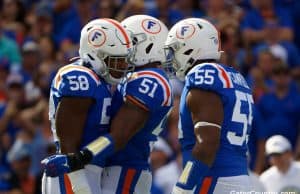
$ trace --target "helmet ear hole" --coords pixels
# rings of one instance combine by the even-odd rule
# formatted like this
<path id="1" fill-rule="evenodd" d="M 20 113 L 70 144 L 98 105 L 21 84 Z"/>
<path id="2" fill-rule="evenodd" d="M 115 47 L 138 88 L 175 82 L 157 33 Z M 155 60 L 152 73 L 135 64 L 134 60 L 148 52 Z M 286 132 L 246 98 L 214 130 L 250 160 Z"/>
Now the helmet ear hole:
<path id="1" fill-rule="evenodd" d="M 186 55 L 190 55 L 193 51 L 193 49 L 189 49 L 182 54 Z"/>
<path id="2" fill-rule="evenodd" d="M 200 30 L 204 27 L 198 23 L 197 26 L 198 26 Z"/>
<path id="3" fill-rule="evenodd" d="M 138 41 L 137 37 L 133 37 L 132 43 L 134 47 L 138 42 Z"/>
<path id="4" fill-rule="evenodd" d="M 146 49 L 146 53 L 148 54 L 151 50 L 153 46 L 153 43 L 152 43 L 148 45 Z"/>
<path id="5" fill-rule="evenodd" d="M 96 59 L 89 54 L 86 55 L 88 56 L 90 60 L 94 61 Z"/>

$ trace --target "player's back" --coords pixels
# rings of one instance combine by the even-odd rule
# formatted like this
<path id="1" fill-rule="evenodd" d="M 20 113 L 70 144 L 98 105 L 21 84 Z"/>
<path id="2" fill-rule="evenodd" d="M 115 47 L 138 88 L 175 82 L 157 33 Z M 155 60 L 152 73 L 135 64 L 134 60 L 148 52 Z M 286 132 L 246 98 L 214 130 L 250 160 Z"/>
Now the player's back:
<path id="1" fill-rule="evenodd" d="M 179 137 L 183 153 L 183 162 L 186 163 L 186 155 L 191 153 L 191 150 L 195 144 L 194 127 L 191 116 L 186 104 L 186 97 L 190 89 L 197 88 L 210 91 L 218 94 L 223 102 L 224 119 L 221 128 L 221 133 L 220 146 L 213 164 L 209 173 L 209 175 L 222 177 L 247 174 L 247 139 L 251 129 L 253 104 L 253 100 L 250 89 L 242 75 L 234 69 L 220 64 L 212 63 L 203 63 L 192 68 L 187 75 L 184 89 L 181 97 L 180 108 Z"/>
<path id="2" fill-rule="evenodd" d="M 149 169 L 149 157 L 152 145 L 157 139 L 157 137 L 163 129 L 164 122 L 173 102 L 169 81 L 166 75 L 161 69 L 155 68 L 150 68 L 134 72 L 128 75 L 128 79 L 124 82 L 118 85 L 118 88 L 113 98 L 113 104 L 112 109 L 115 114 L 123 103 L 124 97 L 129 98 L 139 106 L 149 112 L 149 117 L 143 128 L 135 135 L 131 139 L 128 143 L 125 148 L 113 155 L 108 162 L 107 166 L 112 166 L 116 165 L 134 167 L 144 169 Z"/>
<path id="3" fill-rule="evenodd" d="M 55 116 L 58 106 L 60 102 L 63 97 L 82 97 L 91 98 L 94 100 L 94 104 L 91 107 L 88 113 L 82 136 L 81 144 L 80 148 L 81 148 L 89 143 L 93 140 L 107 132 L 109 127 L 111 108 L 110 110 L 112 96 L 111 98 L 110 86 L 102 79 L 90 69 L 82 65 L 83 62 L 79 60 L 74 63 L 65 66 L 59 69 L 55 77 L 52 82 L 50 94 L 49 105 L 49 117 L 51 121 L 51 128 L 55 138 L 57 138 L 56 134 L 55 121 Z M 57 141 L 59 139 L 54 139 Z"/>

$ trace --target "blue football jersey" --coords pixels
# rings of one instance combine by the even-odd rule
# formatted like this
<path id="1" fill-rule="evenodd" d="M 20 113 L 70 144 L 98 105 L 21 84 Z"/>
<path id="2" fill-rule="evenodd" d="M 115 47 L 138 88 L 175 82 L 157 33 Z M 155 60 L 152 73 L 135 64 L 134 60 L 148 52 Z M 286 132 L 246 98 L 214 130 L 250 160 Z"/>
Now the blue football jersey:
<path id="1" fill-rule="evenodd" d="M 55 121 L 55 117 L 56 111 L 61 99 L 64 97 L 85 97 L 94 99 L 94 103 L 91 107 L 88 113 L 85 125 L 83 132 L 82 137 L 80 148 L 82 148 L 95 139 L 100 136 L 108 132 L 110 122 L 111 108 L 111 103 L 112 97 L 110 89 L 110 86 L 90 69 L 81 65 L 82 61 L 79 61 L 72 64 L 67 65 L 61 68 L 60 68 L 52 82 L 50 93 L 49 106 L 49 116 L 51 123 L 51 128 L 54 135 L 55 141 L 59 141 L 56 134 Z"/>
<path id="2" fill-rule="evenodd" d="M 136 168 L 149 169 L 149 157 L 152 145 L 157 139 L 157 137 L 161 132 L 163 130 L 167 114 L 171 108 L 173 103 L 171 87 L 168 79 L 166 75 L 161 69 L 153 68 L 149 68 L 149 69 L 137 71 L 133 73 L 128 74 L 127 79 L 123 82 L 119 84 L 113 98 L 113 103 L 112 107 L 113 115 L 117 112 L 122 105 L 125 98 L 129 98 L 139 104 L 143 108 L 149 111 L 150 114 L 148 119 L 144 126 L 137 134 L 133 136 L 124 149 L 116 153 L 108 160 L 107 165 L 110 166 L 115 165 L 128 166 Z"/>
<path id="3" fill-rule="evenodd" d="M 224 119 L 220 129 L 221 133 L 220 146 L 214 162 L 208 175 L 215 176 L 232 176 L 244 174 L 247 174 L 247 146 L 248 136 L 251 130 L 253 103 L 253 98 L 250 89 L 242 75 L 234 69 L 220 64 L 210 63 L 205 63 L 194 66 L 186 75 L 185 84 L 181 98 L 180 105 L 179 132 L 179 138 L 183 153 L 183 162 L 184 166 L 195 143 L 194 127 L 189 109 L 187 108 L 186 97 L 190 89 L 196 88 L 213 92 L 219 95 L 223 103 Z"/>

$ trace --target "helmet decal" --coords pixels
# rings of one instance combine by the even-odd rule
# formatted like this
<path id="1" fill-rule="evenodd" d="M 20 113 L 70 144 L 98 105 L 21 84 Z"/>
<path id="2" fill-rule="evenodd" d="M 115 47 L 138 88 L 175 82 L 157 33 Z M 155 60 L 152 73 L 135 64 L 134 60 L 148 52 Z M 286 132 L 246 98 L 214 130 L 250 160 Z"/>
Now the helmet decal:
<path id="1" fill-rule="evenodd" d="M 125 40 L 126 47 L 129 48 L 131 47 L 130 40 L 130 39 L 126 31 L 125 30 L 116 20 L 107 18 L 103 18 L 103 20 L 105 20 L 114 25 L 121 33 Z"/>
<path id="2" fill-rule="evenodd" d="M 106 36 L 105 32 L 102 29 L 96 28 L 92 30 L 91 30 L 88 35 L 88 40 L 89 44 L 95 47 L 100 47 L 104 44 L 106 40 Z"/>
<path id="3" fill-rule="evenodd" d="M 187 39 L 193 36 L 195 32 L 196 29 L 195 29 L 194 25 L 186 23 L 186 24 L 183 25 L 178 28 L 177 27 L 176 33 L 176 37 L 180 39 Z"/>
<path id="4" fill-rule="evenodd" d="M 151 34 L 156 34 L 160 32 L 161 30 L 161 26 L 159 22 L 152 19 L 144 19 L 142 22 L 142 26 L 143 30 Z"/>

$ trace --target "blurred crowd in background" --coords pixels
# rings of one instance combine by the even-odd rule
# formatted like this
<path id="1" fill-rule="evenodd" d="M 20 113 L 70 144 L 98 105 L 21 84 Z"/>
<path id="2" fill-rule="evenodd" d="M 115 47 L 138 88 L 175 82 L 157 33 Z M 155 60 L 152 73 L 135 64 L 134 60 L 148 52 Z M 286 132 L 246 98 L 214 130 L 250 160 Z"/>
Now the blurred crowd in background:
<path id="1" fill-rule="evenodd" d="M 267 139 L 275 134 L 279 134 L 287 138 L 291 145 L 288 156 L 284 156 L 283 160 L 300 159 L 300 151 L 299 125 L 300 119 L 300 95 L 299 91 L 300 81 L 300 0 L 295 0 L 1 0 L 0 11 L 0 194 L 40 194 L 41 159 L 55 152 L 48 117 L 48 105 L 49 87 L 57 69 L 68 63 L 71 58 L 78 56 L 78 46 L 81 28 L 91 19 L 103 17 L 114 18 L 120 21 L 129 16 L 136 14 L 146 14 L 159 18 L 169 27 L 185 17 L 200 17 L 208 19 L 217 27 L 220 32 L 223 53 L 221 61 L 238 69 L 246 78 L 253 91 L 256 109 L 253 113 L 253 127 L 249 140 L 249 169 L 258 175 L 274 164 L 270 161 L 265 152 L 265 143 Z M 181 171 L 181 165 L 180 146 L 177 138 L 178 110 L 178 104 L 183 84 L 177 80 L 172 80 L 175 97 L 175 106 L 169 118 L 161 139 L 155 144 L 151 159 L 154 176 L 153 194 L 169 194 Z"/>

